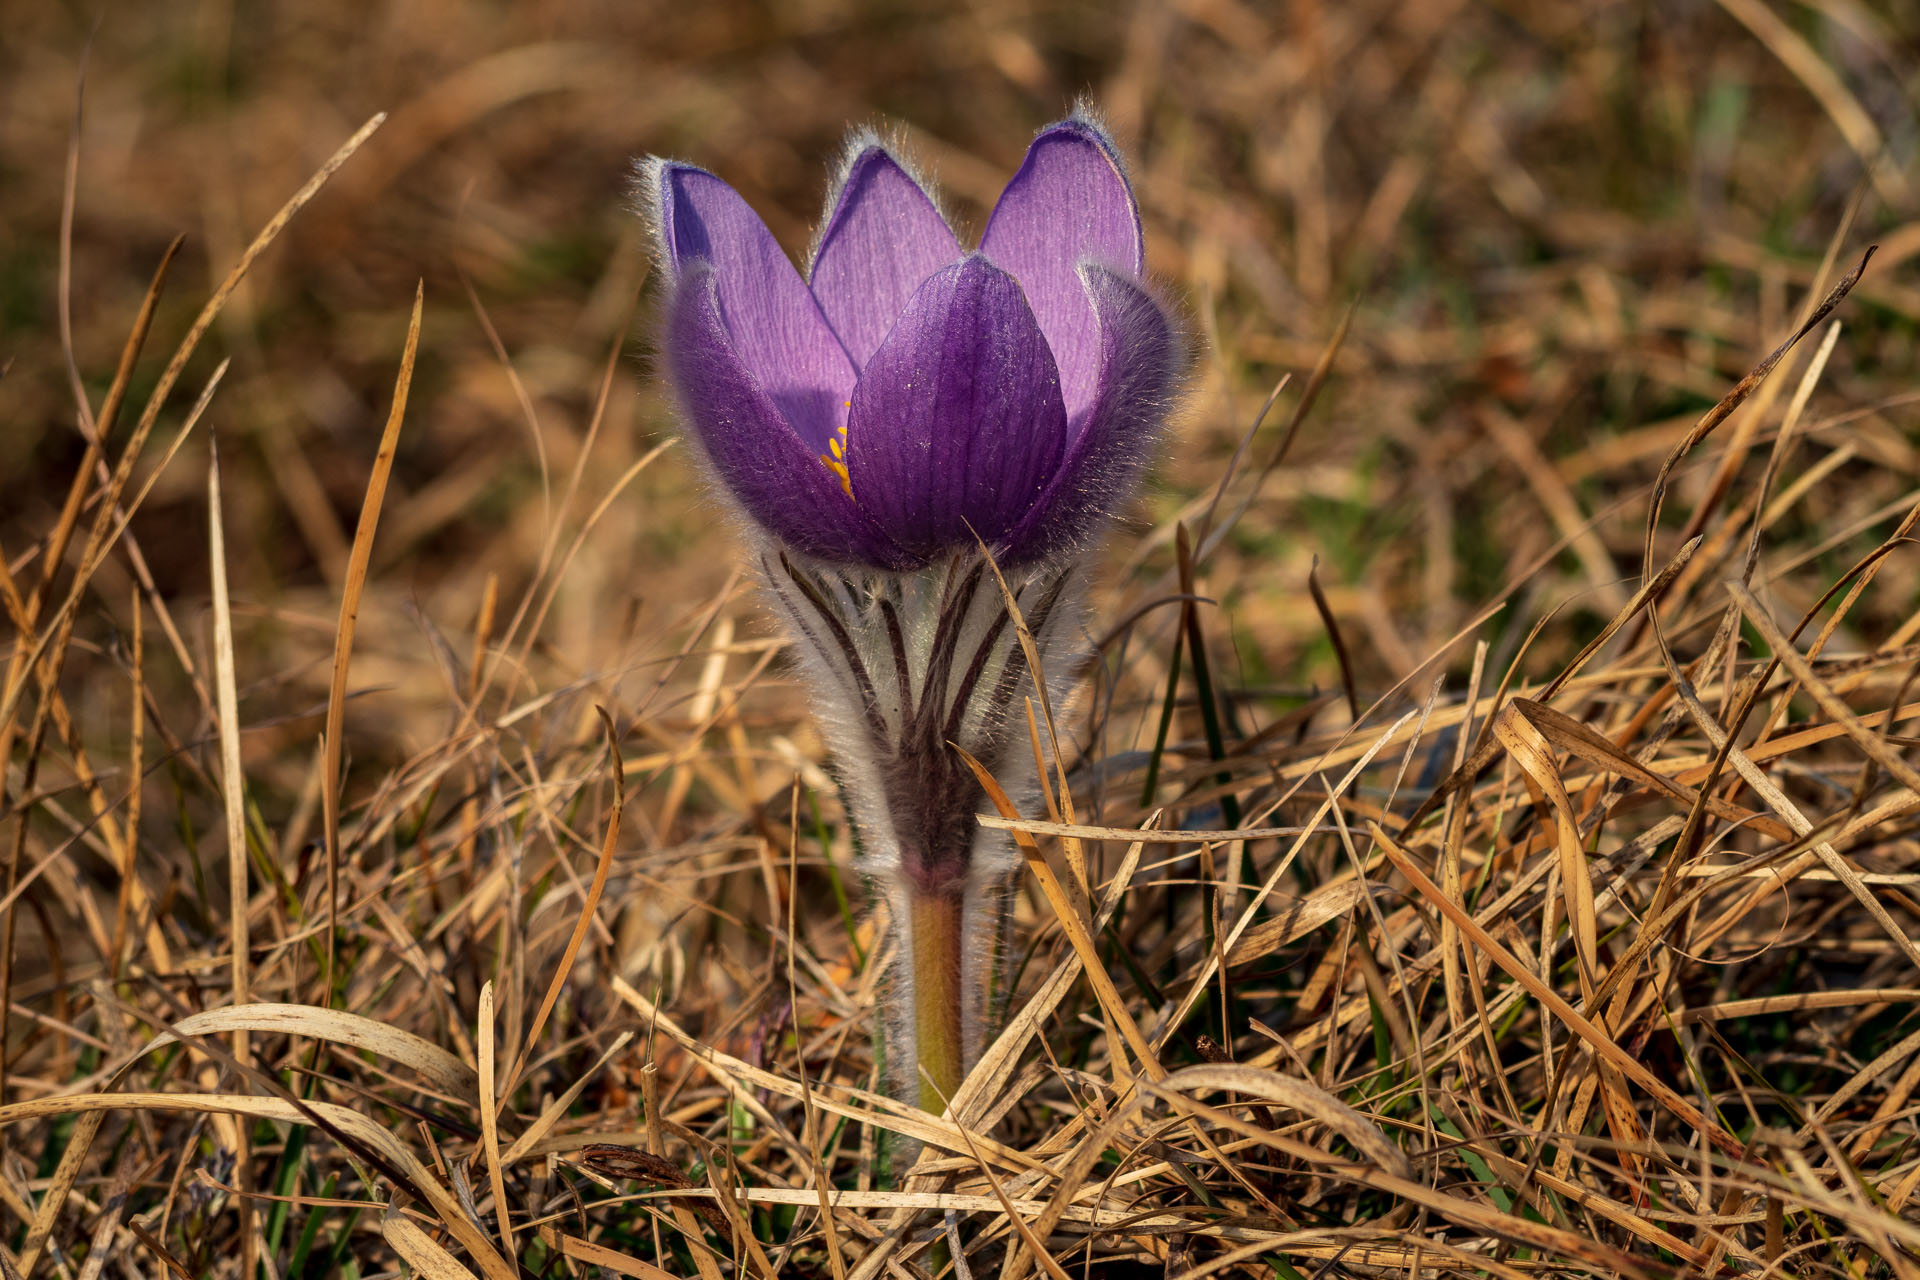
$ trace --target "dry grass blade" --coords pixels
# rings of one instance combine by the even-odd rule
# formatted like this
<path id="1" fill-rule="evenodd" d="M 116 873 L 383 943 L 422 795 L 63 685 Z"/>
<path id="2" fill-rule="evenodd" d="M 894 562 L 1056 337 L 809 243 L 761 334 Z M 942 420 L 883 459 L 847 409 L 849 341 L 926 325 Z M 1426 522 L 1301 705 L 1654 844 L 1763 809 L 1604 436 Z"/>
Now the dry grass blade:
<path id="1" fill-rule="evenodd" d="M 1076 823 L 1053 822 L 1004 814 L 978 814 L 976 819 L 982 827 L 1028 836 L 1046 835 L 1084 840 L 1113 840 L 1159 845 L 1193 845 L 1294 837 L 1311 832 L 1313 828 L 1299 827 L 1183 828 L 1176 830 L 1095 826 Z"/>
<path id="2" fill-rule="evenodd" d="M 651 1060 L 642 1068 L 641 1083 L 643 1112 L 647 1120 L 648 1162 L 672 1167 L 661 1153 L 664 1148 L 664 1124 L 658 1088 L 658 1067 Z M 700 1236 L 695 1211 L 678 1197 L 670 1201 L 670 1213 L 688 1244 L 701 1280 L 720 1280 L 721 1273 L 719 1263 Z M 681 1185 L 686 1180 L 681 1176 L 670 1180 L 670 1185 Z M 655 1236 L 656 1253 L 659 1253 L 659 1238 Z"/>
<path id="3" fill-rule="evenodd" d="M 1592 1051 L 1645 1090 L 1683 1122 L 1724 1153 L 1740 1158 L 1745 1152 L 1744 1145 L 1675 1092 L 1542 981 L 1488 933 L 1460 905 L 1447 898 L 1376 823 L 1370 831 L 1392 863 L 1423 898 L 1449 917 L 1469 940 L 1573 1031 Z"/>
<path id="4" fill-rule="evenodd" d="M 1153 1079 L 1163 1078 L 1166 1073 L 1113 984 L 1084 923 L 1036 845 L 1029 837 L 1018 840 L 1028 867 L 1051 906 L 1105 1012 L 1121 1032 L 1140 1069 Z M 981 763 L 957 745 L 953 748 L 973 773 L 992 802 L 1007 818 L 1018 815 L 1005 791 Z"/>
<path id="5" fill-rule="evenodd" d="M 245 821 L 245 778 L 242 767 L 234 650 L 217 445 L 210 448 L 207 487 L 209 530 L 209 560 L 212 576 L 214 661 L 227 857 L 228 922 L 230 997 L 236 1007 L 250 1002 L 250 907 L 249 854 Z M 241 1218 L 247 1272 L 251 1274 L 260 1245 L 250 1193 L 249 1143 L 245 1125 L 233 1125 L 231 1139 L 236 1158 L 235 1185 L 240 1193 L 236 1204 Z M 232 1028 L 232 1055 L 243 1071 L 252 1065 L 250 1030 L 244 1025 Z"/>
<path id="6" fill-rule="evenodd" d="M 390 1206 L 382 1216 L 381 1234 L 414 1272 L 428 1280 L 474 1280 L 474 1275 L 443 1248 L 401 1209 Z"/>
<path id="7" fill-rule="evenodd" d="M 1697 804 L 1704 804 L 1706 811 L 1729 822 L 1737 822 L 1778 840 L 1792 840 L 1795 833 L 1788 825 L 1759 812 L 1748 810 L 1710 792 L 1703 800 L 1679 780 L 1651 770 L 1582 723 L 1553 708 L 1526 698 L 1514 698 L 1509 710 L 1514 717 L 1522 719 L 1554 746 L 1576 755 L 1596 767 L 1665 793 L 1690 809 Z"/>
<path id="8" fill-rule="evenodd" d="M 606 739 L 610 766 L 608 771 L 613 792 L 612 805 L 592 880 L 586 892 L 577 921 L 512 1068 L 507 1074 L 503 1097 L 512 1093 L 560 994 L 595 918 L 611 869 L 618 842 L 624 802 L 623 772 L 618 748 L 619 736 L 611 717 L 604 708 L 596 707 Z"/>
<path id="9" fill-rule="evenodd" d="M 1339 668 L 1342 687 L 1352 719 L 1357 722 L 1361 718 L 1362 711 L 1353 675 L 1353 665 L 1335 616 L 1318 579 L 1318 557 L 1315 557 L 1307 577 L 1309 594 L 1334 651 Z"/>
<path id="10" fill-rule="evenodd" d="M 1821 1009 L 1865 1005 L 1920 1002 L 1920 988 L 1866 988 L 1850 991 L 1812 992 L 1792 993 L 1767 997 L 1758 997 L 1678 1010 L 1673 1016 L 1680 1022 L 1715 1021 L 1788 1012 L 1803 1012 Z"/>
<path id="11" fill-rule="evenodd" d="M 1543 705 L 1564 688 L 1571 686 L 1580 671 L 1625 627 L 1653 607 L 1688 565 L 1702 542 L 1698 537 L 1684 544 L 1672 560 L 1640 588 L 1621 610 L 1617 612 L 1535 696 Z M 1474 779 L 1494 760 L 1502 748 L 1491 737 L 1491 719 L 1485 724 L 1470 756 L 1421 802 L 1400 827 L 1403 838 L 1413 832 L 1431 815 L 1471 785 Z M 1505 682 L 1493 701 L 1498 705 L 1506 691 Z"/>
<path id="12" fill-rule="evenodd" d="M 1251 925 L 1233 943 L 1226 962 L 1230 967 L 1248 963 L 1280 950 L 1324 925 L 1349 913 L 1366 896 L 1366 887 L 1358 880 L 1345 880 L 1324 886 L 1303 899 L 1282 899 L 1275 895 L 1269 897 L 1268 904 L 1275 913 L 1272 918 Z"/>
<path id="13" fill-rule="evenodd" d="M 18 636 L 0 695 L 0 790 L 11 800 L 16 794 L 4 773 L 13 759 L 19 706 L 37 664 L 43 662 L 40 701 L 28 733 L 27 755 L 18 791 L 30 792 L 35 785 L 47 723 L 51 719 L 70 612 L 64 610 L 29 643 L 72 535 L 92 471 L 85 462 L 73 480 L 54 529 L 49 533 L 39 583 L 28 600 L 21 601 L 11 573 L 6 574 L 8 602 Z M 0 926 L 0 1028 L 9 1022 L 13 1008 L 17 893 L 21 885 L 20 866 L 28 834 L 26 812 L 23 808 L 7 846 L 5 887 L 7 895 L 4 924 Z M 181 243 L 177 238 L 163 255 L 144 296 L 132 330 L 121 349 L 119 365 L 100 419 L 100 431 L 111 426 L 125 395 L 154 315 L 168 268 Z M 11 1070 L 11 1057 L 5 1038 L 0 1036 L 0 1093 L 4 1093 Z M 98 456 L 99 429 L 88 443 L 87 464 Z M 77 595 L 86 579 L 79 574 L 69 595 Z"/>
<path id="14" fill-rule="evenodd" d="M 1653 483 L 1643 543 L 1643 578 L 1650 583 L 1654 578 L 1654 543 L 1665 498 L 1674 471 L 1693 448 L 1723 423 L 1766 379 L 1790 350 L 1808 333 L 1818 326 L 1859 283 L 1878 246 L 1870 246 L 1850 273 L 1843 277 L 1792 333 L 1756 365 L 1697 422 L 1664 461 Z"/>
<path id="15" fill-rule="evenodd" d="M 1590 590 L 1604 609 L 1617 614 L 1627 603 L 1610 554 L 1594 526 L 1596 522 L 1582 509 L 1577 498 L 1547 458 L 1538 449 L 1529 430 L 1496 407 L 1485 406 L 1477 414 L 1477 423 L 1493 440 L 1521 474 L 1543 512 L 1550 518 L 1563 544 L 1571 548 L 1583 566 Z"/>
<path id="16" fill-rule="evenodd" d="M 958 1124 L 974 1124 L 990 1107 L 997 1089 L 1009 1079 L 1020 1054 L 1039 1032 L 1044 1020 L 1052 1014 L 1078 976 L 1082 961 L 1080 952 L 1073 948 L 1027 1002 L 1009 1018 L 1008 1024 L 982 1054 L 950 1105 Z M 1138 868 L 1142 847 L 1138 841 L 1129 848 L 1093 915 L 1093 932 L 1107 928 Z M 984 825 L 989 816 L 978 815 Z"/>
<path id="17" fill-rule="evenodd" d="M 1042 666 L 1032 631 L 990 547 L 975 534 L 976 549 L 993 577 L 1005 610 L 1013 625 L 1033 691 L 1025 700 L 1025 712 L 1032 744 L 1034 765 L 1049 812 L 1071 823 L 1076 819 L 1072 788 L 1067 776 L 1067 763 L 1061 744 L 1046 672 Z M 1085 850 L 1077 838 L 1065 837 L 1062 845 L 1077 895 L 1074 906 L 1083 913 L 1090 895 Z M 1037 701 L 1046 731 L 1048 751 L 1043 752 L 1032 706 Z M 955 747 L 977 777 L 981 771 L 976 761 Z M 1049 752 L 1053 779 L 1049 781 Z"/>
<path id="18" fill-rule="evenodd" d="M 1395 740 L 1396 733 L 1420 714 L 1415 711 L 1407 713 L 1381 733 L 1339 781 L 1328 789 L 1326 798 L 1320 802 L 1285 855 L 1276 860 L 1260 888 L 1241 911 L 1233 926 L 1209 953 L 1195 974 L 1163 1037 L 1171 1035 L 1173 1027 L 1179 1026 L 1200 998 L 1218 971 L 1221 957 L 1232 953 L 1253 925 L 1257 914 L 1307 842 L 1309 834 L 1319 830 L 1337 803 L 1359 779 L 1379 752 Z"/>
<path id="19" fill-rule="evenodd" d="M 275 241 L 295 215 L 378 128 L 386 116 L 375 115 L 330 157 L 264 226 L 202 308 L 161 373 L 108 484 L 107 499 L 99 505 L 81 564 L 98 566 L 117 502 L 175 383 L 206 332 L 256 260 Z M 43 651 L 54 634 L 67 635 L 87 581 L 86 575 L 76 575 L 63 604 L 41 642 Z M 0 725 L 10 724 L 14 711 L 14 691 L 10 689 L 6 704 L 0 710 Z M 122 360 L 129 373 L 139 347 L 131 342 Z M 97 431 L 104 440 L 105 429 L 112 424 L 103 410 Z M 65 640 L 51 645 L 50 658 L 57 662 Z M 83 484 L 89 472 L 84 466 L 75 481 L 77 488 Z M 149 308 L 165 271 L 156 275 Z"/>
<path id="20" fill-rule="evenodd" d="M 1599 977 L 1598 926 L 1591 883 L 1582 838 L 1570 799 L 1552 759 L 1545 738 L 1511 706 L 1492 720 L 1491 733 L 1515 762 L 1535 799 L 1536 808 L 1551 815 L 1568 925 L 1575 940 L 1583 998 L 1590 1004 Z"/>
<path id="21" fill-rule="evenodd" d="M 476 1042 L 478 1046 L 480 1102 L 483 1155 L 494 1200 L 494 1211 L 502 1243 L 509 1258 L 517 1256 L 510 1214 L 510 1203 L 506 1196 L 498 1129 L 498 1115 L 502 1104 L 496 1092 L 495 1059 L 495 1007 L 492 982 L 482 985 L 479 1000 L 479 1016 Z"/>
<path id="22" fill-rule="evenodd" d="M 285 224 L 378 125 L 377 117 L 343 148 L 272 220 L 211 298 L 163 372 L 107 486 L 104 500 L 99 504 L 81 563 L 63 604 L 40 635 L 32 659 L 22 664 L 16 652 L 0 716 L 0 760 L 10 756 L 13 721 L 29 669 L 43 657 L 49 685 L 61 669 L 81 596 L 101 558 L 119 498 L 170 389 L 198 341 L 249 266 Z M 63 514 L 49 547 L 33 612 L 44 602 L 79 513 L 79 500 L 91 478 L 98 449 L 112 427 L 152 315 L 166 268 L 179 246 L 177 239 L 164 257 L 123 353 L 120 369 L 89 446 L 89 455 L 76 473 Z M 0 1006 L 11 1008 L 14 914 L 8 906 L 0 964 Z M 43 695 L 29 754 L 28 786 L 40 755 L 39 743 L 53 700 Z M 9 891 L 13 890 L 19 867 L 19 839 L 15 841 L 8 862 Z M 6 1069 L 4 1053 L 0 1053 L 0 1085 L 4 1085 Z M 236 950 L 235 968 L 244 967 L 244 952 Z M 256 1243 L 250 1232 L 246 1246 L 251 1259 Z M 236 983 L 236 993 L 244 993 L 244 980 Z M 217 490 L 217 477 L 210 476 L 210 485 Z M 24 819 L 19 829 L 21 840 L 25 833 Z M 223 715 L 222 729 L 231 726 Z"/>
<path id="23" fill-rule="evenodd" d="M 1212 527 L 1212 505 L 1202 529 L 1197 561 L 1204 563 L 1211 559 L 1216 547 L 1241 520 L 1260 494 L 1268 479 L 1280 466 L 1292 450 L 1302 424 L 1324 388 L 1350 332 L 1356 308 L 1351 304 L 1342 311 L 1331 337 L 1321 350 L 1279 439 L 1244 496 L 1227 519 Z M 1276 386 L 1272 395 L 1277 396 L 1282 387 Z M 1263 407 L 1262 418 L 1268 410 Z"/>
<path id="24" fill-rule="evenodd" d="M 21 1274 L 31 1275 L 82 1170 L 86 1156 L 106 1117 L 103 1111 L 80 1116 L 75 1122 L 59 1163 L 56 1167 L 19 1250 L 18 1263 Z"/>
<path id="25" fill-rule="evenodd" d="M 732 1097 L 764 1124 L 778 1125 L 755 1092 L 761 1090 L 800 1101 L 804 1096 L 799 1084 L 712 1048 L 685 1031 L 642 994 L 616 976 L 611 984 L 616 994 L 647 1022 L 694 1058 Z M 962 1153 L 968 1150 L 953 1123 L 926 1119 L 925 1112 L 859 1088 L 842 1087 L 831 1094 L 817 1087 L 812 1092 L 813 1104 L 832 1114 L 878 1126 L 912 1141 Z M 1039 1160 L 998 1143 L 976 1138 L 982 1150 L 1006 1168 L 1028 1172 L 1041 1166 Z M 796 1140 L 793 1149 L 805 1150 Z M 864 1104 L 858 1107 L 843 1098 Z"/>
<path id="26" fill-rule="evenodd" d="M 1282 373 L 1269 391 L 1254 416 L 1246 432 L 1222 469 L 1207 505 L 1197 525 L 1198 539 L 1202 549 L 1202 559 L 1210 541 L 1209 534 L 1216 514 L 1229 486 L 1239 473 L 1249 448 L 1282 393 L 1292 380 L 1292 372 Z"/>
<path id="27" fill-rule="evenodd" d="M 1885 737 L 1861 724 L 1851 709 L 1819 676 L 1805 657 L 1801 655 L 1748 588 L 1739 583 L 1727 583 L 1726 587 L 1744 615 L 1766 641 L 1773 656 L 1833 721 L 1877 764 L 1915 794 L 1920 794 L 1920 773 L 1889 745 Z"/>
<path id="28" fill-rule="evenodd" d="M 541 635 L 550 610 L 575 560 L 605 516 L 627 493 L 633 482 L 657 460 L 678 442 L 675 437 L 661 441 L 632 462 L 606 491 L 581 523 L 566 551 L 548 579 L 545 590 L 532 610 L 521 645 L 521 661 L 525 662 Z M 511 641 L 524 615 L 524 606 L 510 625 L 507 639 Z M 569 480 L 568 498 L 572 493 L 576 476 Z M 543 551 L 542 572 L 547 552 Z"/>
<path id="29" fill-rule="evenodd" d="M 1066 1274 L 1009 1199 L 1001 1182 L 986 1161 L 981 1158 L 972 1138 L 964 1125 L 958 1130 L 985 1181 L 1027 1253 L 1054 1280 L 1069 1280 Z M 1010 1274 L 1016 1265 L 1016 1257 L 1010 1253 L 1007 1266 Z M 954 1255 L 956 1268 L 965 1266 L 964 1255 Z"/>
<path id="30" fill-rule="evenodd" d="M 633 1038 L 633 1033 L 627 1030 L 619 1035 L 588 1071 L 581 1074 L 571 1085 L 544 1108 L 540 1116 L 502 1153 L 500 1160 L 503 1167 L 510 1167 L 519 1161 L 549 1133 L 554 1125 L 566 1116 L 584 1090 L 605 1067 L 624 1050 Z"/>
<path id="31" fill-rule="evenodd" d="M 1650 615 L 1667 590 L 1689 566 L 1704 539 L 1697 537 L 1684 542 L 1672 559 L 1656 574 L 1650 574 L 1639 591 L 1580 650 L 1539 693 L 1538 700 L 1547 703 L 1580 672 L 1597 653 L 1629 624 Z"/>
<path id="32" fill-rule="evenodd" d="M 129 794 L 123 838 L 125 857 L 120 867 L 121 881 L 115 900 L 114 924 L 108 966 L 110 976 L 117 980 L 121 975 L 133 902 L 138 885 L 139 818 L 141 810 L 141 793 L 137 787 Z M 132 594 L 130 649 L 130 670 L 132 691 L 128 755 L 132 774 L 140 776 L 145 760 L 144 610 L 137 590 Z M 164 954 L 163 942 L 159 950 Z"/>
<path id="33" fill-rule="evenodd" d="M 1291 1078 L 1274 1071 L 1232 1064 L 1210 1064 L 1184 1068 L 1158 1083 L 1163 1093 L 1221 1090 L 1276 1102 L 1337 1133 L 1383 1170 L 1403 1179 L 1413 1176 L 1406 1154 L 1387 1140 L 1380 1130 L 1360 1114 L 1308 1081 Z"/>
<path id="34" fill-rule="evenodd" d="M 184 237 L 176 237 L 162 254 L 122 350 L 113 381 L 89 435 L 87 457 L 75 473 L 57 523 L 48 538 L 39 583 L 28 603 L 27 623 L 30 628 L 47 601 L 78 522 L 87 490 L 93 479 L 93 465 L 100 457 L 119 415 L 162 294 L 168 271 L 182 244 Z M 0 715 L 0 723 L 11 723 L 11 714 Z"/>
<path id="35" fill-rule="evenodd" d="M 1213 1128 L 1224 1129 L 1304 1159 L 1334 1164 L 1349 1164 L 1343 1175 L 1356 1183 L 1416 1204 L 1451 1220 L 1467 1223 L 1500 1237 L 1607 1269 L 1612 1274 L 1646 1278 L 1656 1274 L 1633 1256 L 1576 1234 L 1426 1187 L 1407 1178 L 1355 1164 L 1275 1134 L 1160 1085 L 1146 1085 L 1144 1090 L 1172 1104 L 1176 1110 Z"/>
<path id="36" fill-rule="evenodd" d="M 640 1280 L 675 1280 L 673 1273 L 631 1256 L 577 1237 L 565 1234 L 551 1227 L 541 1227 L 538 1233 L 540 1240 L 560 1256 L 574 1262 L 600 1268 L 613 1274 L 636 1277 Z"/>
<path id="37" fill-rule="evenodd" d="M 406 1065 L 440 1091 L 462 1099 L 478 1100 L 478 1079 L 475 1069 L 441 1047 L 413 1033 L 361 1015 L 311 1006 L 256 1001 L 242 1006 L 210 1010 L 184 1017 L 140 1049 L 143 1054 L 193 1036 L 247 1031 L 265 1034 L 291 1034 L 340 1044 Z"/>
<path id="38" fill-rule="evenodd" d="M 1011 1197 L 1004 1202 L 995 1195 L 916 1190 L 830 1190 L 830 1205 L 838 1209 L 903 1207 L 916 1212 L 954 1210 L 964 1212 L 992 1211 L 1008 1207 L 1023 1215 L 1037 1215 L 1048 1207 L 1047 1202 L 1025 1198 Z M 1084 1206 L 1070 1206 L 1060 1219 L 1076 1224 L 1109 1229 L 1122 1229 L 1133 1226 L 1153 1231 L 1179 1227 L 1182 1220 L 1172 1214 L 1145 1216 L 1113 1209 L 1091 1209 Z M 743 1203 L 777 1205 L 810 1205 L 816 1202 L 815 1192 L 781 1188 L 743 1188 L 738 1197 Z"/>
<path id="39" fill-rule="evenodd" d="M 369 569 L 375 537 L 405 413 L 419 341 L 424 299 L 424 284 L 416 285 L 416 293 L 390 409 L 366 486 L 341 595 L 334 645 L 324 736 L 324 754 L 321 797 L 323 814 L 327 888 L 326 990 L 331 1003 L 338 933 L 340 842 L 340 781 L 347 681 L 361 600 Z"/>
<path id="40" fill-rule="evenodd" d="M 1836 72 L 1796 30 L 1760 0 L 1719 0 L 1719 5 L 1744 26 L 1797 77 L 1832 120 L 1866 169 L 1882 198 L 1897 208 L 1909 208 L 1913 202 L 1913 189 L 1906 174 L 1892 156 L 1874 120 Z"/>

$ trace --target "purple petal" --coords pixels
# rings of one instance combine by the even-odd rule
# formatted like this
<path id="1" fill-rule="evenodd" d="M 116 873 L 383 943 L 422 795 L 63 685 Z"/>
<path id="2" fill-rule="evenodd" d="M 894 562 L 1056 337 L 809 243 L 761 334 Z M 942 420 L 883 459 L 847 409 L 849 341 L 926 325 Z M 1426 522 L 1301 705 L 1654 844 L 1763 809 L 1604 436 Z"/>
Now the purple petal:
<path id="1" fill-rule="evenodd" d="M 717 271 L 705 261 L 690 261 L 671 301 L 664 346 L 673 382 L 697 437 L 715 473 L 745 513 L 781 541 L 815 557 L 898 568 L 911 567 L 911 562 L 844 493 L 840 479 L 797 433 L 740 354 L 725 325 Z"/>
<path id="2" fill-rule="evenodd" d="M 720 316 L 735 353 L 811 450 L 822 453 L 845 420 L 845 402 L 854 382 L 854 369 L 806 285 L 757 214 L 731 187 L 710 173 L 688 165 L 655 161 L 648 172 L 657 209 L 656 226 L 667 264 L 677 278 L 687 273 L 697 260 L 711 263 Z"/>
<path id="3" fill-rule="evenodd" d="M 1138 276 L 1143 268 L 1142 234 L 1137 206 L 1116 151 L 1099 126 L 1078 114 L 1043 131 L 1033 142 L 1023 164 L 1001 196 L 984 233 L 980 250 L 1018 279 L 1059 365 L 1069 418 L 1077 423 L 1093 400 L 1101 359 L 1100 328 L 1077 268 L 1088 262 Z"/>
<path id="4" fill-rule="evenodd" d="M 1046 559 L 1082 547 L 1129 496 L 1140 468 L 1157 442 L 1181 374 L 1183 355 L 1180 339 L 1160 304 L 1133 278 L 1101 267 L 1083 268 L 1087 295 L 1098 318 L 1098 373 L 1093 401 L 1047 492 L 1005 540 L 1005 554 L 1011 562 Z"/>
<path id="5" fill-rule="evenodd" d="M 893 330 L 868 362 L 854 391 L 846 449 L 854 498 L 901 547 L 922 558 L 981 539 L 996 543 L 1022 519 L 1056 473 L 1066 446 L 1067 422 L 1053 356 L 1015 280 L 976 254 L 935 274 L 915 293 Z"/>
<path id="6" fill-rule="evenodd" d="M 889 332 L 915 290 L 937 270 L 958 260 L 962 251 L 953 233 L 925 190 L 878 143 L 868 143 L 847 164 L 816 252 L 810 278 L 815 298 L 857 368 L 863 367 Z"/>

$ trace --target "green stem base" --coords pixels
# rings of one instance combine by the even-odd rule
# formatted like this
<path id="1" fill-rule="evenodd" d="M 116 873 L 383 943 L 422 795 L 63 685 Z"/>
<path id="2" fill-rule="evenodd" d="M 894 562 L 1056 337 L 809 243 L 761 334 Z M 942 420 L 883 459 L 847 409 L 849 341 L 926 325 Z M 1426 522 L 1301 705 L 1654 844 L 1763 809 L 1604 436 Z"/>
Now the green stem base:
<path id="1" fill-rule="evenodd" d="M 920 1073 L 918 1096 L 920 1109 L 936 1115 L 942 1112 L 964 1078 L 966 1053 L 964 1025 L 967 995 L 962 981 L 965 900 L 958 888 L 952 892 L 908 893 L 908 914 L 913 992 L 913 1016 L 916 1057 Z"/>

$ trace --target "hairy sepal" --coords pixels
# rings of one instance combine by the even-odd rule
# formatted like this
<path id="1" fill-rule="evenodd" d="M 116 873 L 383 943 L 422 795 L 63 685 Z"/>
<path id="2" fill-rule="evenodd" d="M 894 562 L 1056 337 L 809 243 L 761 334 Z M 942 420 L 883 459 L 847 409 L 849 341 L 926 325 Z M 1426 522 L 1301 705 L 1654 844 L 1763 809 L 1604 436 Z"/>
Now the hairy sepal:
<path id="1" fill-rule="evenodd" d="M 919 571 L 901 573 L 826 563 L 769 543 L 761 548 L 760 567 L 790 633 L 830 748 L 867 873 L 895 923 L 898 956 L 912 953 L 905 931 L 912 896 L 960 892 L 965 901 L 961 985 L 970 1002 L 961 1014 L 969 1068 L 987 1031 L 987 995 L 994 987 L 1017 853 L 1006 833 L 980 827 L 974 817 L 991 806 L 955 746 L 978 759 L 1024 811 L 1036 800 L 1036 770 L 1023 708 L 1036 686 L 995 573 L 980 554 L 970 550 Z M 1055 561 L 1003 570 L 1056 702 L 1064 697 L 1084 646 L 1082 571 L 1073 561 Z M 920 1088 L 913 1030 L 914 984 L 911 964 L 893 964 L 887 984 L 887 1070 L 896 1096 L 913 1099 Z"/>

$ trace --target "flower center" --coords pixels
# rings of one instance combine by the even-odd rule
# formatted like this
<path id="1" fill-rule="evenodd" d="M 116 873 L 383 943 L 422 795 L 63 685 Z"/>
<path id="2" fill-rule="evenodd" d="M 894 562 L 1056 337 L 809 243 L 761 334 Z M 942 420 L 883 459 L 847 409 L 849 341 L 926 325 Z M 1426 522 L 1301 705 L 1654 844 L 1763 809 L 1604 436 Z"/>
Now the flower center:
<path id="1" fill-rule="evenodd" d="M 841 486 L 850 500 L 853 495 L 850 475 L 846 461 L 847 427 L 843 422 L 829 442 L 830 453 L 818 455 L 819 461 L 838 476 Z"/>

